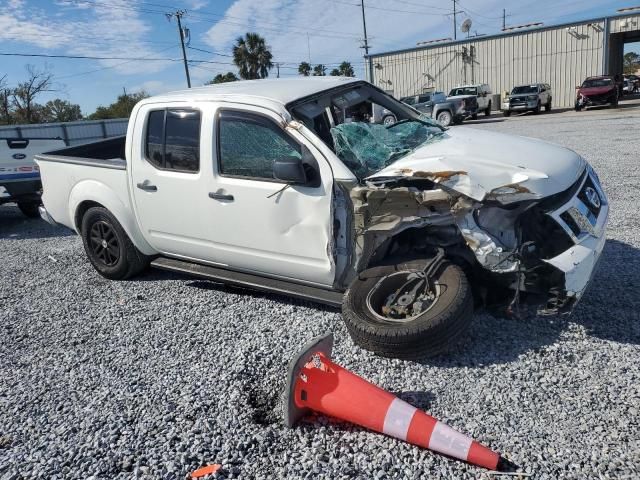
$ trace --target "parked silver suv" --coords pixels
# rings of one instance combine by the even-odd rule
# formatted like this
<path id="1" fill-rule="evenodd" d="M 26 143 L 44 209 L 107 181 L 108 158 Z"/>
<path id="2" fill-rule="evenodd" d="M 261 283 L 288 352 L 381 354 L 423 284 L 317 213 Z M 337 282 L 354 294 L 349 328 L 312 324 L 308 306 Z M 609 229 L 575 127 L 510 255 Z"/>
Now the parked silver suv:
<path id="1" fill-rule="evenodd" d="M 541 112 L 542 105 L 548 113 L 552 107 L 552 91 L 550 85 L 545 83 L 537 83 L 527 85 L 517 86 L 512 89 L 511 93 L 507 96 L 503 102 L 502 108 L 504 116 L 510 116 L 511 112 L 532 111 L 537 114 Z"/>

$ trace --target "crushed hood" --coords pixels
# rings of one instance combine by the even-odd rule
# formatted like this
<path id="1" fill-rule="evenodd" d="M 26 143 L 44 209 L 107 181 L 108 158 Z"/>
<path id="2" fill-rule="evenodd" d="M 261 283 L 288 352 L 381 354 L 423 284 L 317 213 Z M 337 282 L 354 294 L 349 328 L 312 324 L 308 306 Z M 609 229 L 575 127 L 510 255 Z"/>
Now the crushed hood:
<path id="1" fill-rule="evenodd" d="M 494 199 L 504 203 L 528 199 L 542 198 L 565 190 L 577 180 L 584 170 L 586 162 L 572 150 L 535 139 L 461 127 L 446 132 L 438 142 L 424 145 L 368 178 L 412 177 L 429 179 L 478 201 Z"/>
<path id="2" fill-rule="evenodd" d="M 578 89 L 579 93 L 585 96 L 600 95 L 612 92 L 614 92 L 616 88 L 613 84 L 608 86 L 596 87 L 587 87 Z"/>

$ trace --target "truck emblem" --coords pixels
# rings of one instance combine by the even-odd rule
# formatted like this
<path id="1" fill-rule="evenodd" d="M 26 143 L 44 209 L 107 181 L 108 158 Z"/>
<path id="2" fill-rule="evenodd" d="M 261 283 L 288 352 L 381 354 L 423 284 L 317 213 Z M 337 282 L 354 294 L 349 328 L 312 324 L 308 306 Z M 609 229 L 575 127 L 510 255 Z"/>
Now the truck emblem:
<path id="1" fill-rule="evenodd" d="M 595 190 L 595 189 L 589 186 L 585 190 L 585 195 L 587 199 L 591 204 L 596 209 L 600 208 L 601 204 L 601 202 L 598 194 Z"/>
<path id="2" fill-rule="evenodd" d="M 12 157 L 17 160 L 21 160 L 26 158 L 26 155 L 22 153 L 15 153 L 17 154 L 13 154 Z"/>

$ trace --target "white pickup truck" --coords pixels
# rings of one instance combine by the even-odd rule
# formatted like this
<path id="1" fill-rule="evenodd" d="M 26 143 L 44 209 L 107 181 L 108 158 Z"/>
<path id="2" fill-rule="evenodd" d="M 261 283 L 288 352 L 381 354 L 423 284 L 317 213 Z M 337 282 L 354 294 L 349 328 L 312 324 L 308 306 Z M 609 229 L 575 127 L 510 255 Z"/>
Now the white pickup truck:
<path id="1" fill-rule="evenodd" d="M 44 183 L 42 218 L 74 229 L 82 238 L 88 258 L 98 272 L 109 279 L 126 279 L 151 266 L 341 306 L 344 319 L 355 342 L 382 355 L 416 359 L 443 351 L 472 320 L 474 306 L 493 305 L 512 310 L 526 302 L 547 313 L 568 312 L 585 290 L 604 245 L 609 203 L 592 168 L 575 152 L 537 140 L 465 128 L 446 129 L 364 81 L 342 78 L 311 78 L 237 82 L 172 93 L 142 100 L 132 111 L 127 136 L 36 156 Z M 368 119 L 373 103 L 394 113 L 397 123 L 382 126 Z"/>

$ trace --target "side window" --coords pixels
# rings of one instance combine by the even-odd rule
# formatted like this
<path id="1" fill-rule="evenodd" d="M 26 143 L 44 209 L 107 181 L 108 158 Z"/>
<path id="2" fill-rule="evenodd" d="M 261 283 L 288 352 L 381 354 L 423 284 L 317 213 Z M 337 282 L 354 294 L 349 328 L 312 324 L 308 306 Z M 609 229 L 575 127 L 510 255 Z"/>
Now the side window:
<path id="1" fill-rule="evenodd" d="M 147 131 L 145 147 L 145 154 L 148 161 L 157 168 L 163 168 L 164 121 L 165 113 L 163 109 L 158 111 L 151 111 L 149 114 L 147 124 Z"/>
<path id="2" fill-rule="evenodd" d="M 418 103 L 424 103 L 430 101 L 431 97 L 430 95 L 420 95 L 418 98 Z"/>
<path id="3" fill-rule="evenodd" d="M 301 147 L 272 121 L 259 115 L 244 112 L 222 111 L 218 117 L 218 154 L 220 173 L 226 175 L 265 179 L 273 179 L 273 164 L 275 160 L 289 157 L 302 159 Z"/>
<path id="4" fill-rule="evenodd" d="M 187 172 L 199 172 L 200 138 L 200 111 L 188 109 L 168 109 L 163 110 L 150 111 L 148 118 L 145 151 L 146 158 L 155 168 Z"/>

